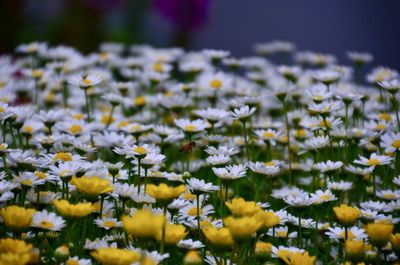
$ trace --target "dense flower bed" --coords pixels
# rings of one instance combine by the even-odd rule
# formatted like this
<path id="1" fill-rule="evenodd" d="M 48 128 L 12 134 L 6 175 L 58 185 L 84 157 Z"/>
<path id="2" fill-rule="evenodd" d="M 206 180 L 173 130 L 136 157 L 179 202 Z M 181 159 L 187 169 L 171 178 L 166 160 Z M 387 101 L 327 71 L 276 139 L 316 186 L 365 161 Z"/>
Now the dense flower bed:
<path id="1" fill-rule="evenodd" d="M 349 66 L 340 65 L 333 55 L 296 51 L 294 44 L 275 41 L 254 46 L 258 56 L 234 59 L 227 51 L 207 50 L 187 52 L 177 48 L 159 49 L 148 46 L 133 46 L 128 49 L 121 44 L 107 43 L 101 45 L 99 53 L 83 55 L 72 48 L 63 46 L 50 47 L 43 43 L 20 45 L 14 54 L 0 57 L 0 101 L 1 141 L 0 150 L 2 170 L 0 174 L 0 264 L 159 264 L 345 264 L 398 264 L 400 245 L 399 221 L 400 199 L 400 124 L 398 112 L 399 73 L 391 68 L 376 67 L 366 73 L 366 65 L 372 61 L 371 54 L 348 52 Z"/>

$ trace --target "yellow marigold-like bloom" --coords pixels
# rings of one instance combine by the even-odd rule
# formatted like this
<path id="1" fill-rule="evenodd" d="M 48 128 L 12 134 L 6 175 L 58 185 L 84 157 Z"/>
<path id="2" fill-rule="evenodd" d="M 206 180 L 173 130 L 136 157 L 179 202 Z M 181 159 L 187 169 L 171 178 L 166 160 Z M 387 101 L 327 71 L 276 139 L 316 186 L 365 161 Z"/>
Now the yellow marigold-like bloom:
<path id="1" fill-rule="evenodd" d="M 226 205 L 234 216 L 252 216 L 254 215 L 261 210 L 260 206 L 257 205 L 255 201 L 246 201 L 242 198 L 235 198 L 230 202 L 225 202 Z"/>
<path id="2" fill-rule="evenodd" d="M 244 217 L 236 218 L 232 217 L 228 217 L 224 219 L 224 224 L 228 227 L 232 234 L 232 235 L 235 240 L 240 240 L 249 238 L 259 229 L 260 229 L 263 223 L 258 219 L 254 217 Z"/>
<path id="3" fill-rule="evenodd" d="M 390 238 L 390 242 L 392 246 L 392 248 L 396 250 L 400 250 L 400 233 L 395 233 L 397 234 L 392 234 Z"/>
<path id="4" fill-rule="evenodd" d="M 94 196 L 100 195 L 106 193 L 111 192 L 113 191 L 113 187 L 109 181 L 105 179 L 100 178 L 96 176 L 87 177 L 85 176 L 78 178 L 74 176 L 70 182 L 70 183 L 76 187 L 79 192 L 89 195 Z"/>
<path id="5" fill-rule="evenodd" d="M 167 223 L 165 229 L 165 244 L 168 245 L 175 245 L 187 235 L 188 233 L 185 227 L 186 226 Z M 155 236 L 156 240 L 161 241 L 162 239 L 162 229 L 160 229 L 156 232 Z"/>
<path id="6" fill-rule="evenodd" d="M 219 229 L 216 228 L 212 226 L 205 226 L 202 230 L 203 233 L 207 239 L 211 244 L 212 245 L 218 247 L 228 247 L 232 245 L 234 243 L 232 235 L 229 229 L 224 227 Z"/>
<path id="7" fill-rule="evenodd" d="M 147 193 L 154 198 L 159 201 L 166 202 L 172 201 L 174 199 L 184 192 L 185 192 L 186 188 L 185 185 L 181 185 L 176 187 L 170 187 L 167 185 L 163 183 L 162 182 L 159 186 L 153 184 L 147 185 L 146 189 L 146 193 Z"/>
<path id="8" fill-rule="evenodd" d="M 62 216 L 67 217 L 79 218 L 84 217 L 92 213 L 94 209 L 92 203 L 83 203 L 71 204 L 66 200 L 54 200 L 53 204 L 57 210 Z"/>
<path id="9" fill-rule="evenodd" d="M 100 248 L 90 253 L 100 264 L 105 265 L 128 265 L 138 261 L 140 258 L 140 254 L 134 251 L 125 249 L 111 248 Z"/>
<path id="10" fill-rule="evenodd" d="M 333 209 L 336 217 L 339 223 L 346 227 L 351 226 L 354 224 L 359 217 L 361 213 L 362 212 L 358 209 L 354 207 L 349 206 L 345 204 L 341 204 L 340 207 L 334 207 Z"/>
<path id="11" fill-rule="evenodd" d="M 365 229 L 372 244 L 382 246 L 386 244 L 390 239 L 394 228 L 394 224 L 382 223 L 369 223 L 363 228 Z"/>
<path id="12" fill-rule="evenodd" d="M 282 251 L 278 252 L 278 257 L 288 265 L 311 265 L 315 264 L 316 257 L 314 256 L 309 256 L 309 253 L 307 252 L 302 253 L 298 252 Z"/>
<path id="13" fill-rule="evenodd" d="M 184 257 L 183 264 L 186 265 L 199 265 L 203 264 L 202 259 L 198 251 L 194 250 L 189 250 L 185 256 Z"/>
<path id="14" fill-rule="evenodd" d="M 144 210 L 139 210 L 135 212 L 135 213 L 132 217 L 126 216 L 122 216 L 122 221 L 124 230 L 126 231 L 134 237 L 139 238 L 146 239 L 154 237 L 155 233 L 161 230 L 165 219 L 164 215 L 155 215 L 148 209 L 142 209 Z"/>
<path id="15" fill-rule="evenodd" d="M 363 259 L 365 248 L 365 244 L 363 241 L 359 240 L 347 240 L 345 243 L 345 248 L 346 258 L 350 260 L 355 262 L 360 261 Z"/>
<path id="16" fill-rule="evenodd" d="M 254 217 L 261 221 L 263 225 L 263 228 L 269 229 L 279 224 L 281 220 L 280 217 L 273 212 L 271 211 L 259 211 Z"/>
<path id="17" fill-rule="evenodd" d="M 25 241 L 12 238 L 0 239 L 0 264 L 27 264 L 31 259 L 32 249 L 32 245 L 25 242 Z"/>
<path id="18" fill-rule="evenodd" d="M 269 257 L 271 254 L 272 244 L 268 242 L 257 241 L 255 247 L 255 255 L 258 257 Z"/>
<path id="19" fill-rule="evenodd" d="M 36 211 L 33 209 L 25 209 L 24 207 L 14 206 L 10 206 L 0 209 L 0 215 L 3 219 L 4 224 L 8 227 L 15 229 L 22 229 L 30 227 L 32 220 L 33 215 Z"/>

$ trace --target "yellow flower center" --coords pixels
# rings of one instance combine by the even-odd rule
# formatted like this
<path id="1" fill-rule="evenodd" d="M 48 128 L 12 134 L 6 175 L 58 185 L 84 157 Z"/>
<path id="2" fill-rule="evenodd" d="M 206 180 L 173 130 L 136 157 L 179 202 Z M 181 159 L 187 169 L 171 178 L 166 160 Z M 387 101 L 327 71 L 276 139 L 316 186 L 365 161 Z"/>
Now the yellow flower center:
<path id="1" fill-rule="evenodd" d="M 267 166 L 275 166 L 276 165 L 274 161 L 270 161 L 268 162 L 264 162 L 264 165 Z"/>
<path id="2" fill-rule="evenodd" d="M 153 64 L 153 71 L 158 72 L 162 72 L 164 71 L 163 66 L 161 63 L 157 63 Z"/>
<path id="3" fill-rule="evenodd" d="M 2 107 L 0 107 L 0 113 L 4 112 L 4 108 Z"/>
<path id="4" fill-rule="evenodd" d="M 80 113 L 78 113 L 72 116 L 72 118 L 76 120 L 82 120 L 84 118 L 84 114 Z"/>
<path id="5" fill-rule="evenodd" d="M 39 226 L 42 228 L 46 229 L 50 229 L 54 227 L 54 224 L 51 222 L 45 220 L 41 220 L 43 221 L 40 221 Z"/>
<path id="6" fill-rule="evenodd" d="M 391 115 L 388 113 L 380 113 L 379 115 L 379 119 L 387 121 L 390 121 L 391 119 Z"/>
<path id="7" fill-rule="evenodd" d="M 34 175 L 40 179 L 45 179 L 46 178 L 46 174 L 44 172 L 36 171 L 35 170 Z"/>
<path id="8" fill-rule="evenodd" d="M 350 231 L 348 231 L 348 239 L 354 239 L 355 237 L 355 235 Z M 345 231 L 342 231 L 339 235 L 341 238 L 345 238 Z"/>
<path id="9" fill-rule="evenodd" d="M 112 123 L 115 119 L 111 116 L 106 114 L 107 115 L 103 115 L 101 119 L 101 122 L 104 124 L 108 124 Z"/>
<path id="10" fill-rule="evenodd" d="M 386 125 L 384 124 L 377 124 L 376 126 L 376 130 L 382 130 L 386 128 Z"/>
<path id="11" fill-rule="evenodd" d="M 333 125 L 332 124 L 330 121 L 326 120 L 322 120 L 319 124 L 319 126 L 329 128 Z"/>
<path id="12" fill-rule="evenodd" d="M 295 136 L 299 138 L 305 138 L 307 135 L 306 131 L 304 129 L 300 129 L 295 131 Z"/>
<path id="13" fill-rule="evenodd" d="M 326 201 L 324 200 L 328 200 L 332 197 L 331 196 L 327 194 L 323 194 L 325 195 L 320 196 L 320 199 Z"/>
<path id="14" fill-rule="evenodd" d="M 104 227 L 109 227 L 110 228 L 115 227 L 116 224 L 115 221 L 107 220 L 108 221 L 104 221 L 103 224 Z"/>
<path id="15" fill-rule="evenodd" d="M 380 161 L 378 159 L 372 158 L 373 159 L 369 159 L 367 162 L 367 165 L 372 166 L 376 166 L 380 164 Z"/>
<path id="16" fill-rule="evenodd" d="M 263 137 L 269 139 L 274 138 L 275 137 L 275 133 L 273 132 L 266 131 L 268 132 L 264 132 Z"/>
<path id="17" fill-rule="evenodd" d="M 104 60 L 108 59 L 108 54 L 109 53 L 103 52 L 99 54 L 100 59 Z"/>
<path id="18" fill-rule="evenodd" d="M 91 80 L 90 80 L 86 78 L 82 80 L 82 83 L 86 85 L 90 85 L 91 84 Z"/>
<path id="19" fill-rule="evenodd" d="M 75 260 L 69 259 L 66 263 L 66 265 L 79 265 L 79 262 Z"/>
<path id="20" fill-rule="evenodd" d="M 197 127 L 197 126 L 191 124 L 186 126 L 185 125 L 184 129 L 189 132 L 193 132 L 196 131 Z"/>
<path id="21" fill-rule="evenodd" d="M 134 99 L 134 104 L 139 107 L 145 105 L 146 103 L 146 98 L 142 96 L 139 96 Z"/>
<path id="22" fill-rule="evenodd" d="M 71 133 L 75 135 L 78 134 L 82 133 L 83 130 L 81 126 L 76 124 L 77 125 L 73 125 L 68 128 L 68 129 L 70 132 Z"/>
<path id="23" fill-rule="evenodd" d="M 388 194 L 384 194 L 383 197 L 383 198 L 388 199 L 396 199 L 396 196 L 395 195 L 391 193 L 386 193 Z"/>
<path id="24" fill-rule="evenodd" d="M 53 158 L 53 160 L 61 160 L 65 162 L 66 161 L 72 161 L 72 157 L 70 153 L 62 152 L 60 152 L 56 154 Z"/>
<path id="25" fill-rule="evenodd" d="M 126 126 L 130 124 L 129 123 L 128 121 L 120 121 L 118 125 L 118 128 L 121 128 Z"/>
<path id="26" fill-rule="evenodd" d="M 25 179 L 21 181 L 21 184 L 25 186 L 32 186 L 33 183 L 32 182 L 30 179 Z"/>
<path id="27" fill-rule="evenodd" d="M 29 126 L 24 126 L 23 129 L 25 133 L 32 134 L 33 130 L 34 130 L 33 127 Z"/>
<path id="28" fill-rule="evenodd" d="M 130 127 L 130 131 L 132 132 L 136 132 L 141 130 L 142 126 L 140 125 L 134 125 Z"/>
<path id="29" fill-rule="evenodd" d="M 397 148 L 395 149 L 400 149 L 400 140 L 394 140 L 392 143 L 392 147 Z"/>
<path id="30" fill-rule="evenodd" d="M 209 82 L 211 83 L 209 83 L 212 88 L 216 89 L 220 89 L 222 87 L 222 83 L 221 81 L 217 79 L 214 79 Z"/>
<path id="31" fill-rule="evenodd" d="M 5 144 L 0 144 L 0 150 L 2 151 L 6 151 L 7 149 L 7 145 Z"/>
<path id="32" fill-rule="evenodd" d="M 275 233 L 277 234 L 277 236 L 282 238 L 287 237 L 288 232 L 286 231 L 279 231 Z"/>
<path id="33" fill-rule="evenodd" d="M 188 214 L 191 216 L 197 216 L 197 207 L 193 207 L 189 209 Z M 202 213 L 202 209 L 200 207 L 199 209 L 199 215 L 203 214 Z"/>
<path id="34" fill-rule="evenodd" d="M 41 78 L 43 76 L 43 72 L 39 70 L 33 70 L 31 74 L 33 78 Z"/>
<path id="35" fill-rule="evenodd" d="M 139 146 L 137 147 L 136 147 L 132 150 L 135 152 L 141 155 L 147 154 L 147 152 L 146 148 Z"/>
<path id="36" fill-rule="evenodd" d="M 313 100 L 315 100 L 319 101 L 323 100 L 323 96 L 321 95 L 315 95 L 313 98 Z"/>

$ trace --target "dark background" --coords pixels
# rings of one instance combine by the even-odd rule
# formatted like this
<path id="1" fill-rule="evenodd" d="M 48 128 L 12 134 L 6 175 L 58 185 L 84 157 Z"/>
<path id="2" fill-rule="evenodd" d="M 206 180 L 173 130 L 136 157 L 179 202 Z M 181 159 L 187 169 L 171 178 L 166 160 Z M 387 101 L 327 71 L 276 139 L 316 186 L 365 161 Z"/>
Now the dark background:
<path id="1" fill-rule="evenodd" d="M 387 66 L 400 69 L 400 1 L 395 0 L 211 0 L 0 0 L 0 52 L 11 52 L 18 43 L 39 40 L 47 41 L 52 44 L 64 43 L 75 47 L 84 52 L 94 51 L 101 41 L 120 41 L 126 43 L 147 43 L 158 46 L 183 46 L 190 49 L 210 48 L 231 50 L 235 56 L 251 55 L 254 42 L 268 41 L 276 39 L 292 41 L 297 44 L 298 50 L 309 50 L 333 54 L 344 60 L 346 51 L 350 50 L 371 52 L 375 58 L 374 64 Z"/>

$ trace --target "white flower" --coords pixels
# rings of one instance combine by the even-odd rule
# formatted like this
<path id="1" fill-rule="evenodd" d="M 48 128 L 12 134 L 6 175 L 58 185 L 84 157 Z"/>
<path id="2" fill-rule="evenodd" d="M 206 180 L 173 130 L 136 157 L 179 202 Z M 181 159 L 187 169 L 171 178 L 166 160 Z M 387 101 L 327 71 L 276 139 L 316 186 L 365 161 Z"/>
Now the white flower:
<path id="1" fill-rule="evenodd" d="M 187 119 L 177 119 L 173 122 L 175 122 L 175 125 L 182 129 L 184 132 L 189 133 L 194 133 L 203 131 L 207 128 L 209 127 L 209 123 L 204 121 L 204 120 L 199 119 L 191 121 Z"/>
<path id="2" fill-rule="evenodd" d="M 325 162 L 321 162 L 314 165 L 313 167 L 323 173 L 336 170 L 342 167 L 343 166 L 343 162 L 339 161 L 331 161 L 329 160 Z"/>
<path id="3" fill-rule="evenodd" d="M 100 219 L 95 219 L 94 222 L 98 227 L 103 228 L 106 230 L 107 230 L 118 227 L 122 227 L 122 222 L 119 221 L 115 218 L 98 218 Z"/>
<path id="4" fill-rule="evenodd" d="M 303 207 L 311 205 L 313 202 L 313 200 L 308 193 L 301 193 L 296 196 L 290 195 L 289 195 L 283 198 L 284 202 L 289 205 L 295 207 Z"/>
<path id="5" fill-rule="evenodd" d="M 330 143 L 330 139 L 328 135 L 327 137 L 326 135 L 324 136 L 320 136 L 312 137 L 306 140 L 303 145 L 303 148 L 307 150 L 317 150 L 326 147 Z"/>
<path id="6" fill-rule="evenodd" d="M 371 62 L 373 59 L 373 58 L 372 54 L 363 52 L 348 51 L 347 55 L 354 63 L 359 64 L 363 64 Z"/>
<path id="7" fill-rule="evenodd" d="M 345 239 L 345 229 L 340 227 L 330 227 L 332 228 L 328 228 L 328 231 L 324 233 L 335 241 L 336 242 L 337 242 L 341 239 Z M 348 231 L 348 239 L 360 240 L 365 239 L 368 237 L 364 229 L 356 227 L 351 227 Z"/>
<path id="8" fill-rule="evenodd" d="M 196 178 L 192 178 L 186 181 L 186 182 L 189 188 L 192 192 L 208 192 L 217 191 L 219 190 L 219 186 L 214 185 L 211 183 L 207 183 L 203 180 L 200 180 Z"/>
<path id="9" fill-rule="evenodd" d="M 400 190 L 392 191 L 394 190 L 380 190 L 376 192 L 376 196 L 383 199 L 388 200 L 395 200 L 400 199 Z"/>
<path id="10" fill-rule="evenodd" d="M 274 176 L 280 173 L 280 167 L 275 165 L 272 165 L 260 162 L 253 162 L 249 161 L 248 165 L 250 169 L 254 172 L 264 175 L 270 176 Z"/>
<path id="11" fill-rule="evenodd" d="M 311 198 L 313 199 L 313 204 L 320 204 L 326 202 L 337 200 L 337 197 L 329 190 L 321 191 L 323 190 L 317 190 L 315 193 L 311 194 Z"/>
<path id="12" fill-rule="evenodd" d="M 65 221 L 62 217 L 56 215 L 55 213 L 51 212 L 47 212 L 47 210 L 43 210 L 42 212 L 35 212 L 32 218 L 32 227 L 40 228 L 41 229 L 52 231 L 59 231 L 66 226 Z"/>
<path id="13" fill-rule="evenodd" d="M 226 180 L 232 180 L 241 178 L 246 176 L 246 171 L 247 167 L 244 165 L 241 164 L 237 165 L 233 165 L 227 166 L 223 168 L 217 168 L 213 167 L 212 169 L 215 174 L 220 178 Z"/>
<path id="14" fill-rule="evenodd" d="M 400 150 L 400 134 L 398 131 L 397 133 L 393 132 L 389 132 L 381 136 L 381 147 L 385 148 L 385 152 L 388 153 L 393 153 L 399 150 Z"/>
<path id="15" fill-rule="evenodd" d="M 84 89 L 95 86 L 99 84 L 103 81 L 103 79 L 100 75 L 96 74 L 90 74 L 86 76 L 78 75 L 73 76 L 68 79 L 68 83 L 69 83 L 72 85 L 77 86 Z"/>
<path id="16" fill-rule="evenodd" d="M 226 155 L 213 155 L 215 156 L 210 156 L 206 158 L 207 163 L 208 163 L 214 166 L 218 165 L 222 165 L 227 164 L 230 160 L 231 159 L 230 156 Z"/>
<path id="17" fill-rule="evenodd" d="M 353 184 L 354 183 L 350 182 L 342 181 L 342 180 L 338 182 L 330 182 L 330 180 L 327 184 L 327 188 L 331 190 L 340 191 L 347 191 L 353 188 Z"/>
<path id="18" fill-rule="evenodd" d="M 381 82 L 378 83 L 379 85 L 385 89 L 390 93 L 395 94 L 400 90 L 400 79 L 396 78 L 396 79 L 389 80 L 385 80 Z"/>
<path id="19" fill-rule="evenodd" d="M 230 115 L 228 111 L 222 109 L 210 108 L 206 108 L 208 109 L 196 110 L 195 109 L 194 114 L 206 120 L 210 123 L 215 123 L 224 121 Z"/>
<path id="20" fill-rule="evenodd" d="M 237 119 L 241 121 L 246 121 L 256 110 L 256 108 L 254 107 L 250 108 L 250 107 L 246 105 L 246 106 L 241 107 L 239 108 L 235 108 L 231 113 L 233 119 Z"/>
<path id="21" fill-rule="evenodd" d="M 235 148 L 230 148 L 226 146 L 219 146 L 218 149 L 212 146 L 208 146 L 205 150 L 206 153 L 210 155 L 222 155 L 231 156 L 236 154 L 239 153 L 239 150 Z"/>
<path id="22" fill-rule="evenodd" d="M 277 144 L 275 140 L 282 136 L 283 133 L 279 131 L 271 130 L 273 129 L 269 129 L 267 130 L 254 130 L 254 132 L 258 137 L 259 139 L 265 141 L 263 142 L 268 142 L 273 145 Z"/>
<path id="23" fill-rule="evenodd" d="M 383 165 L 390 164 L 393 159 L 393 158 L 388 156 L 382 155 L 377 155 L 376 153 L 372 153 L 369 158 L 366 158 L 360 155 L 359 154 L 359 159 L 354 160 L 354 163 L 360 164 L 366 166 L 378 166 Z"/>
<path id="24" fill-rule="evenodd" d="M 196 240 L 196 241 L 192 239 L 183 239 L 177 243 L 177 246 L 181 248 L 188 249 L 197 249 L 205 247 L 203 246 L 205 245 L 201 242 Z"/>
<path id="25" fill-rule="evenodd" d="M 165 156 L 164 155 L 153 152 L 149 153 L 145 156 L 145 157 L 141 159 L 141 163 L 142 167 L 150 167 L 161 163 L 165 160 Z M 136 163 L 137 161 L 135 160 L 134 162 Z"/>
<path id="26" fill-rule="evenodd" d="M 70 264 L 77 265 L 91 265 L 92 263 L 90 259 L 80 259 L 79 257 L 75 256 L 76 257 L 72 257 L 68 258 L 68 259 L 65 263 L 65 265 L 72 265 Z"/>

